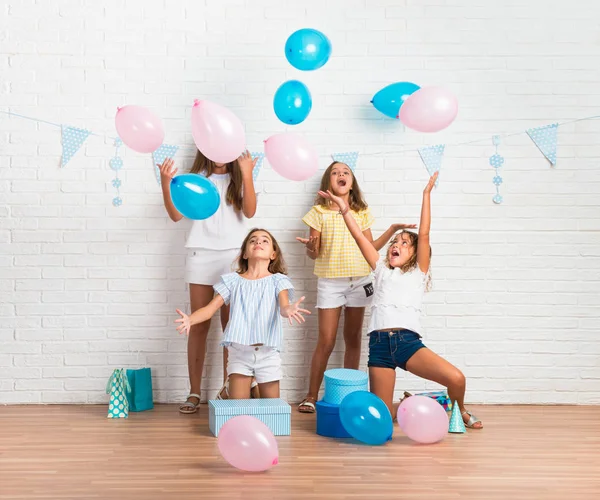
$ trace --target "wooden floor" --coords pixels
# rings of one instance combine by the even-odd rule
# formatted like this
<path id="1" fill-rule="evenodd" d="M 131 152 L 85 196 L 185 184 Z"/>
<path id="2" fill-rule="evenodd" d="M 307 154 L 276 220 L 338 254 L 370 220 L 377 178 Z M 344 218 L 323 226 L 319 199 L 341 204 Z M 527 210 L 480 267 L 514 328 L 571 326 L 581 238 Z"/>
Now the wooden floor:
<path id="1" fill-rule="evenodd" d="M 292 413 L 292 436 L 279 438 L 280 464 L 266 473 L 245 474 L 230 467 L 219 455 L 215 439 L 208 431 L 206 404 L 197 415 L 180 415 L 174 405 L 158 405 L 155 410 L 132 415 L 126 420 L 106 420 L 106 406 L 0 406 L 0 499 L 259 499 L 264 500 L 303 499 L 496 499 L 509 500 L 532 499 L 589 500 L 600 499 L 600 407 L 547 407 L 489 406 L 472 408 L 485 424 L 485 430 L 450 436 L 437 445 L 421 446 L 411 443 L 396 427 L 393 441 L 382 447 L 368 447 L 352 441 L 325 439 L 314 434 L 314 416 Z"/>

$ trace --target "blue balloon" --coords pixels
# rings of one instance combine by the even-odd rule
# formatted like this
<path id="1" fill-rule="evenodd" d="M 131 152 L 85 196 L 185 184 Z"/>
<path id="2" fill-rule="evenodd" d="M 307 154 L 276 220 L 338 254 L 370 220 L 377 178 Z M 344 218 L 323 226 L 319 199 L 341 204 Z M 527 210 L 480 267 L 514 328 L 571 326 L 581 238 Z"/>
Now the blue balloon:
<path id="1" fill-rule="evenodd" d="M 421 88 L 417 85 L 410 82 L 396 82 L 385 87 L 376 93 L 371 102 L 378 111 L 392 118 L 397 119 L 401 106 L 408 97 Z"/>
<path id="2" fill-rule="evenodd" d="M 291 80 L 282 84 L 275 93 L 273 104 L 275 113 L 281 122 L 288 124 L 296 125 L 304 121 L 310 113 L 312 106 L 312 100 L 311 95 L 306 85 L 299 81 L 295 80 Z"/>
<path id="3" fill-rule="evenodd" d="M 181 214 L 187 218 L 195 220 L 202 220 L 211 217 L 217 210 L 220 204 L 220 195 L 214 183 L 202 175 L 194 174 L 182 174 L 171 179 L 170 190 L 171 198 L 175 207 Z"/>
<path id="4" fill-rule="evenodd" d="M 316 70 L 323 66 L 328 61 L 331 54 L 331 44 L 328 38 L 322 32 L 312 29 L 302 29 L 293 33 L 287 40 L 285 46 L 285 54 L 288 61 L 294 68 L 304 71 Z"/>
<path id="5" fill-rule="evenodd" d="M 355 391 L 346 396 L 341 403 L 339 413 L 342 424 L 346 431 L 353 437 L 359 441 L 372 445 L 380 445 L 392 439 L 393 429 L 393 420 L 389 410 L 385 403 L 376 395 L 366 391 Z"/>

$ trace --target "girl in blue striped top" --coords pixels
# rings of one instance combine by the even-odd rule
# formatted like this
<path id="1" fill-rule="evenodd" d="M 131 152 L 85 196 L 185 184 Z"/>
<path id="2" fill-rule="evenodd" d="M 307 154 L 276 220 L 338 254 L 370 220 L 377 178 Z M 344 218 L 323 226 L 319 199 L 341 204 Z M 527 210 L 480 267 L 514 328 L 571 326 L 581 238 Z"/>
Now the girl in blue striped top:
<path id="1" fill-rule="evenodd" d="M 180 324 L 176 330 L 189 334 L 191 326 L 209 320 L 223 304 L 230 305 L 230 318 L 225 330 L 222 344 L 228 348 L 229 399 L 250 398 L 252 376 L 258 381 L 260 396 L 266 398 L 278 398 L 280 393 L 282 332 L 281 317 L 301 323 L 305 321 L 303 314 L 311 314 L 308 310 L 300 308 L 305 296 L 290 304 L 294 287 L 286 275 L 286 268 L 279 245 L 271 233 L 263 229 L 253 229 L 248 233 L 241 247 L 237 272 L 223 275 L 214 287 L 216 294 L 208 305 L 195 311 L 189 316 L 177 309 L 181 317 L 174 321 Z"/>

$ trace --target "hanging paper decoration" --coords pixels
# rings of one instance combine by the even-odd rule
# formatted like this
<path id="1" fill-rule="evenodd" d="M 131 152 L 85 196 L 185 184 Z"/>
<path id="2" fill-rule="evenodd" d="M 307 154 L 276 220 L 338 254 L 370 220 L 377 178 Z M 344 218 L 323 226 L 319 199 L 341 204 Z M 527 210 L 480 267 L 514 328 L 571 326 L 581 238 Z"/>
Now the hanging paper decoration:
<path id="1" fill-rule="evenodd" d="M 65 167 L 70 160 L 78 151 L 91 133 L 89 130 L 68 126 L 61 125 L 62 134 L 61 138 L 62 148 L 62 152 L 61 167 Z"/>
<path id="2" fill-rule="evenodd" d="M 359 156 L 359 152 L 355 151 L 353 152 L 333 153 L 331 156 L 333 160 L 337 162 L 344 163 L 349 166 L 352 172 L 354 172 L 356 168 L 358 156 Z"/>
<path id="3" fill-rule="evenodd" d="M 551 164 L 553 166 L 555 166 L 557 161 L 557 139 L 558 123 L 554 123 L 554 124 L 526 130 L 526 132 L 538 148 Z"/>
<path id="4" fill-rule="evenodd" d="M 113 158 L 109 161 L 109 165 L 111 169 L 115 172 L 115 176 L 112 182 L 112 186 L 116 189 L 116 194 L 112 201 L 113 206 L 118 207 L 122 205 L 122 199 L 120 196 L 120 188 L 122 184 L 121 180 L 118 175 L 119 170 L 123 167 L 123 160 L 118 156 L 119 152 L 119 148 L 123 143 L 120 138 L 115 138 L 114 142 L 115 150 L 115 154 Z"/>
<path id="5" fill-rule="evenodd" d="M 431 177 L 435 173 L 440 171 L 445 148 L 444 143 L 439 145 L 429 146 L 418 149 L 419 154 L 423 163 L 427 170 L 427 171 Z M 437 186 L 439 182 L 439 174 L 435 184 Z"/>
<path id="6" fill-rule="evenodd" d="M 500 143 L 500 136 L 493 136 L 492 139 L 493 144 L 495 147 L 495 152 L 489 159 L 489 163 L 495 170 L 495 175 L 493 179 L 493 183 L 496 188 L 496 193 L 493 198 L 493 202 L 497 204 L 501 204 L 503 200 L 502 196 L 500 195 L 499 186 L 502 184 L 503 180 L 499 173 L 499 169 L 503 166 L 505 160 L 503 156 L 498 153 L 498 147 Z"/>
<path id="7" fill-rule="evenodd" d="M 262 167 L 264 160 L 265 155 L 261 152 L 252 152 L 251 155 L 253 159 L 258 157 L 258 160 L 253 170 L 252 177 L 253 177 L 253 181 L 256 182 L 260 171 Z"/>
<path id="8" fill-rule="evenodd" d="M 156 179 L 158 184 L 160 185 L 160 171 L 158 165 L 162 164 L 166 158 L 173 158 L 176 154 L 180 146 L 174 145 L 163 144 L 152 153 L 153 163 Z"/>

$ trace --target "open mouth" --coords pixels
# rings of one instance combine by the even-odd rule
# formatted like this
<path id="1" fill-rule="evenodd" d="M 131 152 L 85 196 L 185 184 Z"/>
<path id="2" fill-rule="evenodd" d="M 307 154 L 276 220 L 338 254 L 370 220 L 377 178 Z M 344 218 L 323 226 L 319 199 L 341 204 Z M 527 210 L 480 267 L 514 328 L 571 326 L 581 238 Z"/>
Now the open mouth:
<path id="1" fill-rule="evenodd" d="M 399 257 L 400 255 L 399 251 L 395 248 L 391 250 L 391 257 Z"/>
<path id="2" fill-rule="evenodd" d="M 339 179 L 337 183 L 339 187 L 345 187 L 347 183 L 348 182 L 344 179 Z"/>

